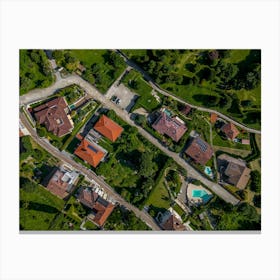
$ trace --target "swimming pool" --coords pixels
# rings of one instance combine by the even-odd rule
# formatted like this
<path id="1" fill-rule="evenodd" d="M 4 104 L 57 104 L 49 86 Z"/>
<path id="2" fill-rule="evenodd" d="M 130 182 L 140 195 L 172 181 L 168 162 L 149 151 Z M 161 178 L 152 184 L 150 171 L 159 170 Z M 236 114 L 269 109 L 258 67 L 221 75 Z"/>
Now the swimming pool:
<path id="1" fill-rule="evenodd" d="M 206 191 L 204 190 L 194 190 L 192 191 L 192 195 L 193 197 L 197 197 L 201 198 L 205 195 L 208 195 Z"/>
<path id="2" fill-rule="evenodd" d="M 205 190 L 192 190 L 192 197 L 201 198 L 205 204 L 212 196 L 213 195 L 208 194 Z"/>
<path id="3" fill-rule="evenodd" d="M 213 174 L 211 168 L 208 166 L 206 166 L 204 170 L 205 174 L 209 175 L 207 176 L 212 176 Z"/>

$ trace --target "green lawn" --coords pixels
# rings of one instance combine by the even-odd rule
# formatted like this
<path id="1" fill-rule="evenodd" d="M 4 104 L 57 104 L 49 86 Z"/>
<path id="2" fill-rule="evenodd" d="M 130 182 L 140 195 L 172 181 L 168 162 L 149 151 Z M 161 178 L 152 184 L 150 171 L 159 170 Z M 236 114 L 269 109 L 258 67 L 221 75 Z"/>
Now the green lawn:
<path id="1" fill-rule="evenodd" d="M 228 140 L 224 140 L 217 132 L 214 128 L 212 131 L 213 145 L 216 146 L 227 147 L 235 149 L 247 150 L 250 151 L 251 149 L 250 145 L 244 145 L 240 143 L 236 143 L 232 141 Z"/>
<path id="2" fill-rule="evenodd" d="M 230 52 L 230 56 L 229 57 L 224 59 L 226 62 L 231 63 L 238 63 L 245 59 L 248 54 L 249 56 L 250 50 L 246 50 L 236 49 L 235 50 L 231 50 Z"/>
<path id="3" fill-rule="evenodd" d="M 86 71 L 83 75 L 83 78 L 87 79 L 91 83 L 92 83 L 103 93 L 105 93 L 113 83 L 121 74 L 125 70 L 126 66 L 122 59 L 118 60 L 115 64 L 110 61 L 110 56 L 112 53 L 112 51 L 103 49 L 101 50 L 73 50 L 69 51 L 71 55 L 77 59 L 86 67 Z M 97 68 L 93 71 L 93 65 Z"/>
<path id="4" fill-rule="evenodd" d="M 21 227 L 25 230 L 47 230 L 51 222 L 55 217 L 62 209 L 64 205 L 64 201 L 57 197 L 52 194 L 48 191 L 42 186 L 38 185 L 36 189 L 32 192 L 27 192 L 20 188 L 20 221 Z"/>
<path id="5" fill-rule="evenodd" d="M 185 213 L 185 211 L 177 204 L 176 204 L 171 207 L 182 217 Z"/>
<path id="6" fill-rule="evenodd" d="M 20 95 L 24 94 L 35 88 L 44 88 L 49 86 L 53 83 L 55 79 L 52 73 L 50 64 L 44 51 L 42 50 L 29 50 L 23 49 L 19 51 L 20 67 Z"/>
<path id="7" fill-rule="evenodd" d="M 163 88 L 175 95 L 192 104 L 213 109 L 230 116 L 236 120 L 253 128 L 260 129 L 260 109 L 261 99 L 260 72 L 260 51 L 248 50 L 218 50 L 220 56 L 215 60 L 211 60 L 209 56 L 209 50 L 134 50 L 124 51 L 128 56 L 138 64 Z M 224 75 L 225 71 L 229 71 L 229 75 Z"/>
<path id="8" fill-rule="evenodd" d="M 168 209 L 170 206 L 171 200 L 168 191 L 164 185 L 164 175 L 163 175 L 159 182 L 154 188 L 151 193 L 146 202 L 146 205 L 151 205 L 155 207 L 160 208 Z"/>
<path id="9" fill-rule="evenodd" d="M 124 84 L 133 91 L 140 95 L 140 96 L 137 100 L 135 106 L 134 104 L 133 110 L 142 107 L 148 111 L 149 112 L 153 111 L 154 110 L 160 106 L 159 102 L 157 102 L 156 98 L 151 94 L 152 90 L 152 87 L 145 81 L 144 80 L 140 74 L 134 70 L 131 70 L 125 77 L 123 81 Z"/>

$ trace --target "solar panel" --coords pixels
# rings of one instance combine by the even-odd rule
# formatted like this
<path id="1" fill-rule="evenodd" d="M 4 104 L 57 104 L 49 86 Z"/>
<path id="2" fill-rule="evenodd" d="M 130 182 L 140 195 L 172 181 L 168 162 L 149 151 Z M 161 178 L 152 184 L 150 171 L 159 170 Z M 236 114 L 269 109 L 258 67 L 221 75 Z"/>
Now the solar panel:
<path id="1" fill-rule="evenodd" d="M 202 151 L 205 152 L 206 152 L 207 148 L 207 147 L 206 143 L 202 140 L 203 139 L 197 138 L 197 143 Z"/>
<path id="2" fill-rule="evenodd" d="M 87 145 L 89 146 L 87 147 L 96 153 L 98 153 L 98 150 L 92 146 L 91 145 Z"/>

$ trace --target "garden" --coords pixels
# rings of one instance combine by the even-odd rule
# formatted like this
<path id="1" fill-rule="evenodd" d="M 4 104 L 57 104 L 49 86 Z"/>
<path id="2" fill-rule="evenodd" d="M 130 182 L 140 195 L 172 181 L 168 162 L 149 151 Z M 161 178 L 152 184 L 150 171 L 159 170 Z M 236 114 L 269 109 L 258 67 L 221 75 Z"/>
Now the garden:
<path id="1" fill-rule="evenodd" d="M 63 67 L 70 73 L 75 72 L 81 63 L 85 67 L 85 71 L 82 73 L 82 77 L 97 88 L 101 93 L 105 93 L 113 83 L 121 74 L 125 69 L 126 65 L 123 59 L 113 51 L 109 50 L 81 50 L 77 49 L 75 50 L 56 50 L 53 52 L 53 56 L 55 59 L 58 66 Z"/>
<path id="2" fill-rule="evenodd" d="M 29 50 L 23 49 L 19 51 L 20 65 L 20 95 L 24 94 L 35 88 L 45 88 L 51 85 L 55 81 L 55 77 L 52 73 L 51 66 L 44 51 L 42 50 Z"/>
<path id="3" fill-rule="evenodd" d="M 261 103 L 261 88 L 260 84 L 261 62 L 261 54 L 260 50 L 122 50 L 127 55 L 145 70 L 153 79 L 157 83 L 164 89 L 186 101 L 192 104 L 200 106 L 210 107 L 225 114 L 229 115 L 234 119 L 249 126 L 250 128 L 260 129 L 261 123 L 260 109 Z"/>

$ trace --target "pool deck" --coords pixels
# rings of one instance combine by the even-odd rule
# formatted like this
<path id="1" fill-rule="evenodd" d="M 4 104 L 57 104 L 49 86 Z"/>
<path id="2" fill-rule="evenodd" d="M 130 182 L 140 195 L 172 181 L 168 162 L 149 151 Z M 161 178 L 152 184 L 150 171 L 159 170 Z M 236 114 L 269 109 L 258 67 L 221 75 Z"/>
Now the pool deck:
<path id="1" fill-rule="evenodd" d="M 203 203 L 203 202 L 202 198 L 198 197 L 193 197 L 192 194 L 193 190 L 204 190 L 208 195 L 212 195 L 212 193 L 208 190 L 202 186 L 200 184 L 199 186 L 189 183 L 187 187 L 187 197 L 188 201 L 192 202 L 190 203 L 198 204 Z"/>

